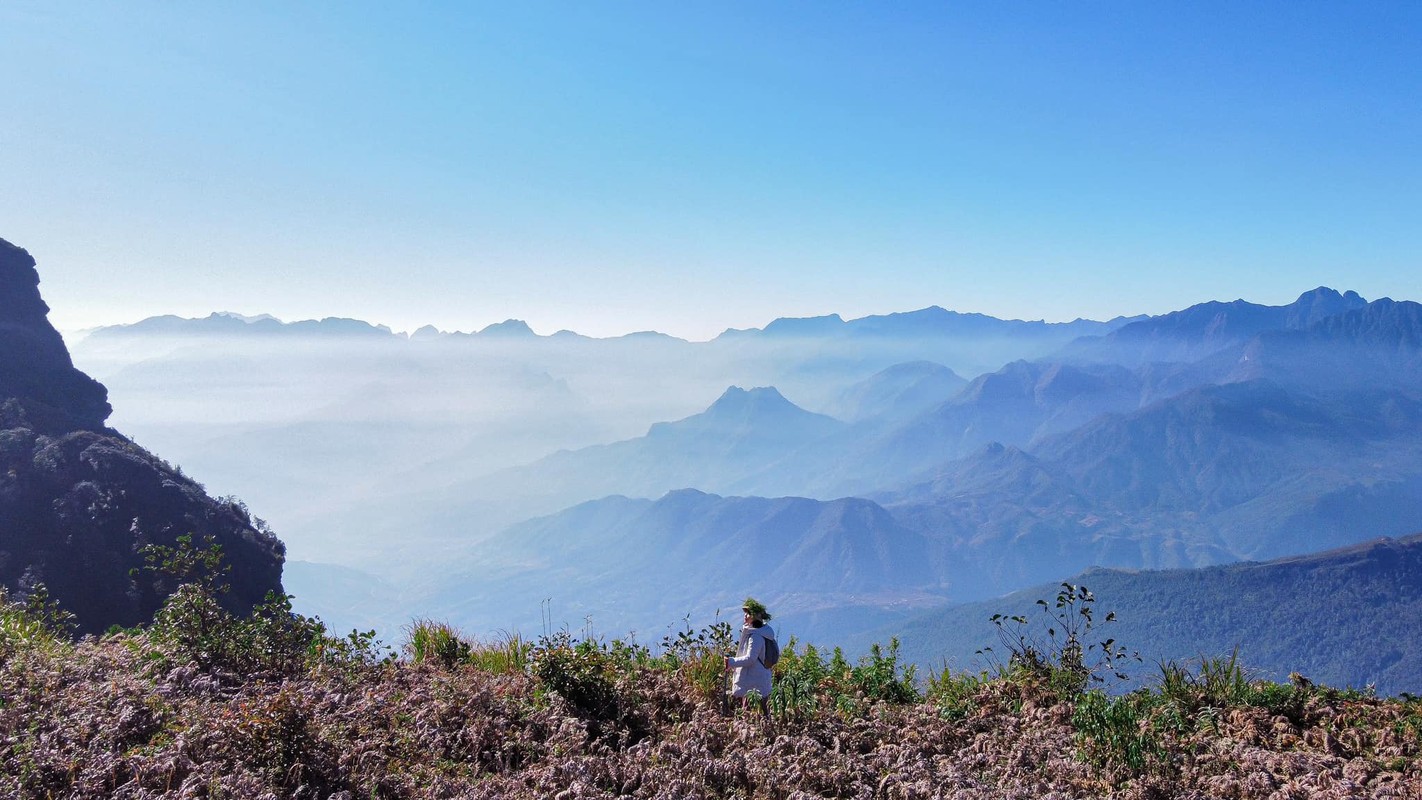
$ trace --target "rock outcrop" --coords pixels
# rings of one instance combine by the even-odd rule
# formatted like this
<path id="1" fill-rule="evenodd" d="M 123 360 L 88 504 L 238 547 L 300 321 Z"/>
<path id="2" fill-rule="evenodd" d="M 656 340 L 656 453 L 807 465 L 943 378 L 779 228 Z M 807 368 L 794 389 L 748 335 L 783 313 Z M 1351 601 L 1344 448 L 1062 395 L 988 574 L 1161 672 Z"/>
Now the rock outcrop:
<path id="1" fill-rule="evenodd" d="M 143 549 L 148 544 L 175 546 L 179 536 L 191 533 L 198 545 L 211 536 L 232 568 L 224 604 L 240 614 L 263 600 L 268 591 L 279 591 L 285 546 L 238 502 L 209 498 L 202 486 L 104 424 L 111 412 L 105 387 L 75 367 L 58 331 L 49 323 L 33 258 L 25 250 L 0 239 L 0 583 L 13 597 L 23 597 L 43 583 L 60 605 L 76 615 L 81 633 L 98 633 L 115 624 L 129 626 L 150 620 L 173 587 L 173 578 L 146 571 Z"/>
<path id="2" fill-rule="evenodd" d="M 35 430 L 48 433 L 79 429 L 100 430 L 111 412 L 105 387 L 74 367 L 61 336 L 47 319 L 49 308 L 43 301 L 38 290 L 39 279 L 35 261 L 27 251 L 0 238 L 0 397 L 5 401 L 0 413 L 0 425 L 7 427 L 18 421 L 24 421 Z"/>

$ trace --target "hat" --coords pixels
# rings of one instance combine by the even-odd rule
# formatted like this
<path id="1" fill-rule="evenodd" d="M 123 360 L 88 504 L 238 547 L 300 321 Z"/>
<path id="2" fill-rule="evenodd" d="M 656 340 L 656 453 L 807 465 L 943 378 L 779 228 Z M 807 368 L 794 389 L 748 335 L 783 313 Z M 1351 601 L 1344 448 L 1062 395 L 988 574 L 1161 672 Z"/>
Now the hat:
<path id="1" fill-rule="evenodd" d="M 772 617 L 764 605 L 752 597 L 747 597 L 742 605 L 742 609 L 753 618 L 763 621 L 769 621 Z"/>

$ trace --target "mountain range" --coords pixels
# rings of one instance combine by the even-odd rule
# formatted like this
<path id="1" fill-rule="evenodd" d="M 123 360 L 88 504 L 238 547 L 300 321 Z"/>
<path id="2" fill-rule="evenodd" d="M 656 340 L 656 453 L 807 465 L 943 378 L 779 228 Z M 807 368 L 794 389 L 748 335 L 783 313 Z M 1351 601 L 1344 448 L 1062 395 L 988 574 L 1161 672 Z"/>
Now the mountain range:
<path id="1" fill-rule="evenodd" d="M 1283 306 L 1211 301 L 1158 317 L 1054 325 L 1000 320 L 937 308 L 847 321 L 837 316 L 776 320 L 761 329 L 727 332 L 707 343 L 650 334 L 600 340 L 565 332 L 541 337 L 515 319 L 467 335 L 423 329 L 408 337 L 353 320 L 324 320 L 300 329 L 268 319 L 246 322 L 225 314 L 179 324 L 169 321 L 93 334 L 86 354 L 109 358 L 115 341 L 149 353 L 142 370 L 193 375 L 184 362 L 223 376 L 240 358 L 327 396 L 341 391 L 348 421 L 331 424 L 321 407 L 264 426 L 230 425 L 231 439 L 286 450 L 288 475 L 329 474 L 331 484 L 286 501 L 273 480 L 275 502 L 307 509 L 291 536 L 303 550 L 302 578 L 327 602 L 340 602 L 319 586 L 366 571 L 395 613 L 441 613 L 477 632 L 542 624 L 550 604 L 573 622 L 589 614 L 614 632 L 729 607 L 740 591 L 753 591 L 780 608 L 790 629 L 826 637 L 874 629 L 931 607 L 999 595 L 1097 566 L 1131 570 L 1190 569 L 1311 552 L 1422 529 L 1422 315 L 1417 304 L 1318 288 Z M 517 451 L 492 434 L 459 423 L 461 406 L 510 409 L 505 425 L 550 432 L 537 448 Z M 446 408 L 415 421 L 367 413 L 375 384 L 391 398 L 386 408 L 446 397 Z M 511 368 L 561 388 L 568 400 L 556 409 L 534 395 L 506 401 Z M 354 484 L 299 451 L 333 454 L 342 469 L 361 463 L 371 474 Z M 298 353 L 300 368 L 259 343 L 278 332 Z M 126 389 L 153 384 L 132 364 L 114 363 Z M 381 440 L 406 442 L 397 458 L 381 459 Z M 237 396 L 258 389 L 240 374 L 226 388 Z M 346 441 L 363 443 L 360 461 L 339 455 Z M 334 371 L 360 362 L 362 380 Z"/>

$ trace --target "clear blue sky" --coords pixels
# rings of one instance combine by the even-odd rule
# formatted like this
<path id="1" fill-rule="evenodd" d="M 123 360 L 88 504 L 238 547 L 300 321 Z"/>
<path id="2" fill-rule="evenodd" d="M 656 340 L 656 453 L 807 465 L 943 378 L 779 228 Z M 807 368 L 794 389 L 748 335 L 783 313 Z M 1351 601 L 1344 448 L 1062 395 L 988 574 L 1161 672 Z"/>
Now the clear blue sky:
<path id="1" fill-rule="evenodd" d="M 1422 2 L 1223 2 L 484 3 L 66 2 L 4 0 L 0 23 L 0 235 L 34 252 L 55 323 L 69 329 L 163 313 L 266 312 L 287 319 L 349 315 L 407 330 L 424 323 L 465 331 L 517 316 L 544 334 L 566 327 L 597 336 L 653 328 L 695 339 L 789 315 L 878 313 L 936 305 L 1006 317 L 1055 320 L 1162 312 L 1212 298 L 1282 303 L 1317 285 L 1422 301 Z"/>

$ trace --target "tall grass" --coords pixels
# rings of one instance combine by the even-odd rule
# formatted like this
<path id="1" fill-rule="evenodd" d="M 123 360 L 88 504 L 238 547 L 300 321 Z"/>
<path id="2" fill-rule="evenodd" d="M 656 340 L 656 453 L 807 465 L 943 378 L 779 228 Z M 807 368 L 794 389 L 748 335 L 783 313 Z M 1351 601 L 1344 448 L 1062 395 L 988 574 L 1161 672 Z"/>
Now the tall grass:
<path id="1" fill-rule="evenodd" d="M 460 634 L 457 630 L 445 623 L 422 619 L 412 623 L 409 627 L 404 650 L 414 663 L 433 663 L 450 670 L 469 660 L 473 648 Z"/>
<path id="2" fill-rule="evenodd" d="M 465 661 L 476 669 L 495 674 L 527 674 L 533 659 L 535 644 L 516 633 L 505 633 L 502 637 L 488 642 L 472 641 Z"/>

